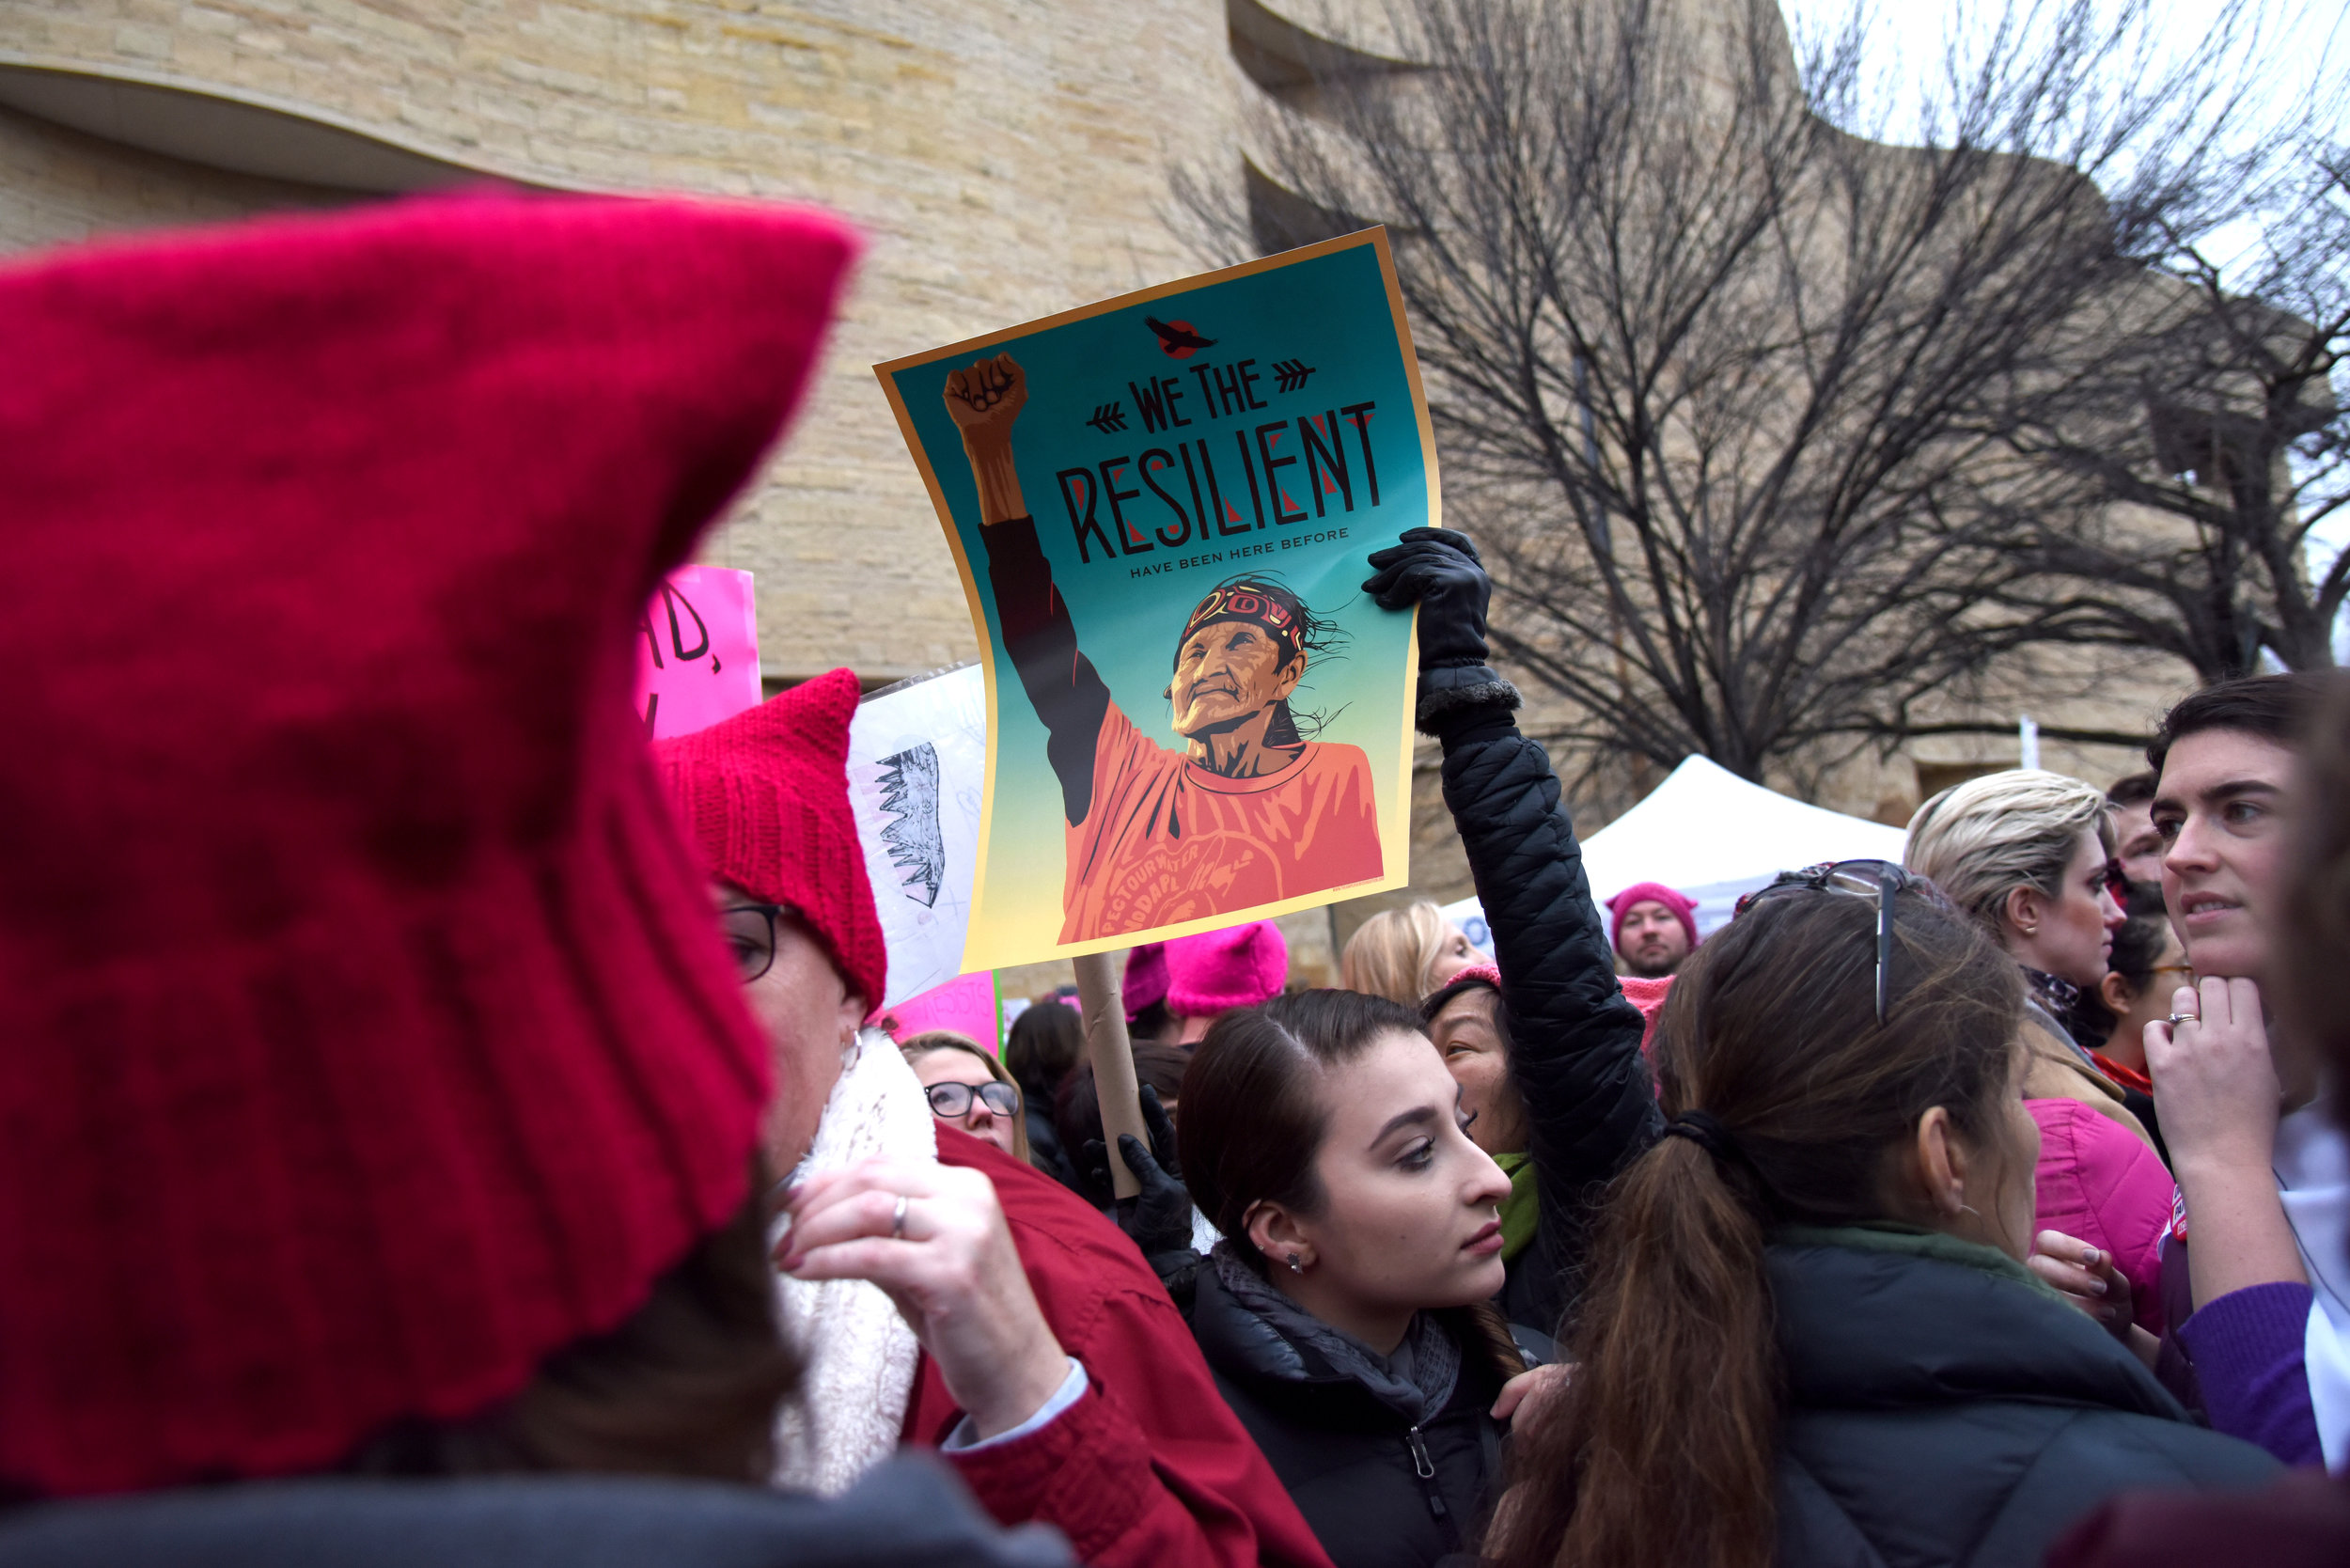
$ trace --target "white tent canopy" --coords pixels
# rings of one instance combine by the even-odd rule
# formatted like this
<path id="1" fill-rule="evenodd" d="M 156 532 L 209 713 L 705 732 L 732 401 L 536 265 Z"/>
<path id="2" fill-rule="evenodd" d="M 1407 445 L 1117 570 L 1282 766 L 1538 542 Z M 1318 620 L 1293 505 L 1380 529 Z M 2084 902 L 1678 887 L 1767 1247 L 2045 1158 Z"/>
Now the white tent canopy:
<path id="1" fill-rule="evenodd" d="M 1695 900 L 1700 936 L 1727 922 L 1740 895 L 1767 885 L 1778 872 L 1826 861 L 1860 858 L 1901 860 L 1906 839 L 1904 830 L 1806 804 L 1739 777 L 1701 756 L 1692 755 L 1641 802 L 1583 842 L 1584 861 L 1594 897 L 1600 903 L 1637 882 L 1659 882 Z M 1473 897 L 1446 907 L 1446 912 L 1488 953 L 1491 946 L 1480 904 Z"/>

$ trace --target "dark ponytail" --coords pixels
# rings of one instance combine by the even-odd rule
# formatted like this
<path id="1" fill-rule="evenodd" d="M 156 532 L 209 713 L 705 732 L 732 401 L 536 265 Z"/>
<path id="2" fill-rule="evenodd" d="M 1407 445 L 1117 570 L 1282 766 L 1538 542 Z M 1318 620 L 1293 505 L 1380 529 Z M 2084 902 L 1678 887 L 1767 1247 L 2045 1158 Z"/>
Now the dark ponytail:
<path id="1" fill-rule="evenodd" d="M 1765 1568 L 1774 1559 L 1781 1372 L 1764 1260 L 1766 1228 L 1781 1222 L 1841 1224 L 1881 1217 L 1884 1159 L 1936 1104 L 1970 1139 L 1998 1139 L 2022 996 L 2016 968 L 1967 920 L 1926 890 L 1897 895 L 1889 1023 L 1875 1020 L 1873 901 L 1843 894 L 1791 892 L 1767 900 L 1703 945 L 1674 985 L 1659 1022 L 1656 1050 L 1662 1107 L 1694 1136 L 1668 1136 L 1634 1163 L 1608 1196 L 1592 1245 L 1590 1283 L 1571 1345 L 1577 1368 L 1555 1416 L 1519 1437 L 1511 1492 L 1485 1545 L 1500 1568 Z"/>

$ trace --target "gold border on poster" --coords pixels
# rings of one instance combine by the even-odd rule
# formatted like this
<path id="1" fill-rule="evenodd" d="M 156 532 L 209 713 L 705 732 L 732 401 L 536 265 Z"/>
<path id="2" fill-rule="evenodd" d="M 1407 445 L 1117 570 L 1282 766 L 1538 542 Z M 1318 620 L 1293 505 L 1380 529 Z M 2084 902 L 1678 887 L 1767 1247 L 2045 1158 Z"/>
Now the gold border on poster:
<path id="1" fill-rule="evenodd" d="M 1032 956 L 975 953 L 985 920 L 997 764 L 997 682 L 993 642 L 961 533 L 893 376 L 902 370 L 969 355 L 1042 331 L 1220 283 L 1367 246 L 1375 252 L 1411 396 L 1422 450 L 1428 526 L 1442 526 L 1437 453 L 1414 344 L 1385 227 L 1376 226 L 1340 237 L 1109 298 L 872 367 L 925 485 L 948 541 L 979 644 L 987 706 L 986 772 L 969 922 L 961 972 L 1128 949 L 1142 940 L 1160 940 L 1226 928 L 1243 921 L 1268 918 L 1404 886 L 1409 880 L 1414 697 L 1418 672 L 1417 607 L 1403 677 L 1402 728 L 1394 794 L 1382 814 L 1383 864 L 1396 862 L 1379 877 L 1198 920 L 1062 945 Z"/>

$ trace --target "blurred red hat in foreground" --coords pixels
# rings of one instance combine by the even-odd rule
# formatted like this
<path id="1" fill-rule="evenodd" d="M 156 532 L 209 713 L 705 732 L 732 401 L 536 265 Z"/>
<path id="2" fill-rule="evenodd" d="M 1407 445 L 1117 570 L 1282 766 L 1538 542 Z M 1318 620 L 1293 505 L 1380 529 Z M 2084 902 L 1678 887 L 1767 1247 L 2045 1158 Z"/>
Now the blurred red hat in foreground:
<path id="1" fill-rule="evenodd" d="M 0 468 L 7 476 L 0 662 L 15 672 L 0 784 L 0 1484 L 63 1495 L 321 1467 L 397 1417 L 462 1417 L 519 1389 L 549 1352 L 625 1319 L 661 1274 L 744 1200 L 766 1058 L 710 917 L 703 880 L 667 815 L 630 699 L 632 626 L 648 593 L 753 471 L 800 393 L 854 242 L 822 215 L 680 201 L 471 198 L 411 203 L 59 253 L 0 272 Z"/>

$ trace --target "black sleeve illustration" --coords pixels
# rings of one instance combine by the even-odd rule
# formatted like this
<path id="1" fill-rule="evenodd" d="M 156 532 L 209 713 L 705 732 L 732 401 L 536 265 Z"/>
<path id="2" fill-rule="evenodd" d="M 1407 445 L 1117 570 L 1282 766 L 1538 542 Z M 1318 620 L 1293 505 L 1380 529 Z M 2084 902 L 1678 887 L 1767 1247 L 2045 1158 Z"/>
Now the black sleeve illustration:
<path id="1" fill-rule="evenodd" d="M 1062 787 L 1066 820 L 1073 825 L 1082 825 L 1089 812 L 1097 744 L 1111 698 L 1105 684 L 1078 647 L 1073 621 L 1055 586 L 1031 516 L 982 525 L 981 537 L 988 554 L 988 575 L 1003 641 L 1032 706 L 1048 731 L 1047 757 Z"/>

